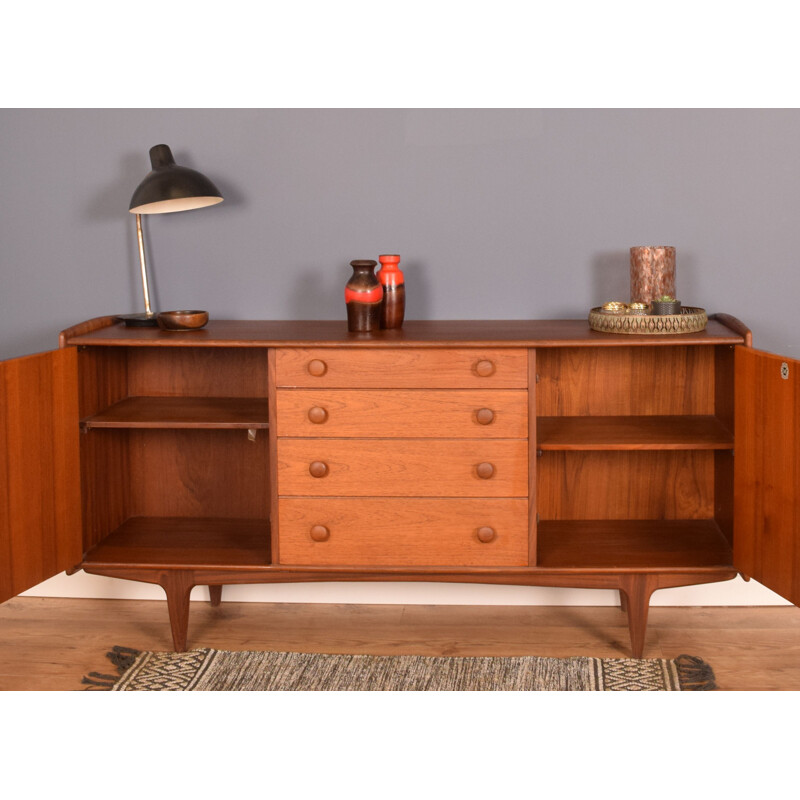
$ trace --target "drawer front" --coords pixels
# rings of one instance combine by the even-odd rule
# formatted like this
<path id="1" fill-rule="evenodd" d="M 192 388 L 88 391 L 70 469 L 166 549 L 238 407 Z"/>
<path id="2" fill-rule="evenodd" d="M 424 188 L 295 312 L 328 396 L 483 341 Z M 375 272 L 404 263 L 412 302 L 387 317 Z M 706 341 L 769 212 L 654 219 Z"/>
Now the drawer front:
<path id="1" fill-rule="evenodd" d="M 440 349 L 404 348 L 379 350 L 332 348 L 278 348 L 276 352 L 276 380 L 279 387 L 375 388 L 527 388 L 527 349 L 444 348 Z"/>
<path id="2" fill-rule="evenodd" d="M 280 525 L 280 559 L 282 564 L 303 565 L 408 566 L 526 566 L 528 554 L 527 503 L 524 499 L 489 500 L 485 499 L 357 499 L 282 498 L 279 503 Z"/>
<path id="3" fill-rule="evenodd" d="M 527 390 L 390 390 L 300 390 L 282 389 L 277 392 L 277 435 L 283 437 L 381 437 L 526 438 L 528 434 Z"/>
<path id="4" fill-rule="evenodd" d="M 326 496 L 473 497 L 526 497 L 528 488 L 527 440 L 516 440 L 354 439 L 279 439 L 277 443 L 277 478 L 279 495 Z"/>

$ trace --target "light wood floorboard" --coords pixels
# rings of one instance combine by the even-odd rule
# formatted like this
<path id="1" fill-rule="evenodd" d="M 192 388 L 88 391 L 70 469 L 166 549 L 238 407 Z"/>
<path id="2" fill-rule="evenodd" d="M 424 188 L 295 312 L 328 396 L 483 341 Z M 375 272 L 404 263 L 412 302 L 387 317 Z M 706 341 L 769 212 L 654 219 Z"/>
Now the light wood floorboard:
<path id="1" fill-rule="evenodd" d="M 458 655 L 511 655 L 629 657 L 629 643 L 626 617 L 619 609 L 606 607 L 462 606 L 225 603 L 216 608 L 202 602 L 192 602 L 189 633 L 189 647 L 387 654 Z M 90 672 L 114 672 L 104 654 L 113 645 L 155 650 L 172 649 L 165 603 L 158 601 L 103 600 L 19 597 L 0 606 L 0 690 L 81 690 L 81 678 Z M 800 609 L 794 607 L 670 608 L 651 608 L 644 658 L 674 657 L 686 653 L 704 658 L 713 667 L 720 690 L 800 690 Z"/>

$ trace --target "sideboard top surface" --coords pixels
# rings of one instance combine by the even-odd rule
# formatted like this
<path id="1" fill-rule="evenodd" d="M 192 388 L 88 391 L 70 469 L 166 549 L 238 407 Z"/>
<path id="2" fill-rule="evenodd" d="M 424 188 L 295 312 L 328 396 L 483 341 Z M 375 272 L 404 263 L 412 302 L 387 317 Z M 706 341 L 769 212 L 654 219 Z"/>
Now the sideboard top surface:
<path id="1" fill-rule="evenodd" d="M 742 344 L 746 339 L 715 319 L 710 319 L 705 330 L 697 333 L 666 335 L 630 335 L 603 333 L 592 330 L 586 320 L 408 320 L 401 329 L 376 331 L 372 333 L 350 333 L 344 320 L 290 321 L 259 321 L 211 320 L 202 330 L 171 332 L 154 328 L 128 327 L 107 317 L 110 323 L 94 327 L 91 321 L 63 331 L 61 339 L 63 345 L 270 347 L 362 347 L 366 348 L 487 346 L 500 347 L 544 347 L 662 345 L 699 345 Z"/>

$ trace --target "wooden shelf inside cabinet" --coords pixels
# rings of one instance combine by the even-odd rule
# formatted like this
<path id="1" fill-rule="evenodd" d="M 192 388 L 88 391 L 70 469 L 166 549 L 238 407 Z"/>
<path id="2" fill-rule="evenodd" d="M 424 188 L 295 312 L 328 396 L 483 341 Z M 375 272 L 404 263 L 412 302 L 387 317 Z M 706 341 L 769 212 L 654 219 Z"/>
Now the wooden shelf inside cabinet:
<path id="1" fill-rule="evenodd" d="M 128 397 L 99 413 L 81 420 L 81 429 L 86 430 L 96 428 L 132 428 L 153 429 L 178 428 L 201 429 L 265 429 L 269 427 L 268 399 L 157 396 L 159 397 Z"/>
<path id="2" fill-rule="evenodd" d="M 544 568 L 639 570 L 654 571 L 668 569 L 691 570 L 699 568 L 731 568 L 732 554 L 730 545 L 715 520 L 560 520 L 540 521 L 538 528 L 538 566 Z"/>
<path id="3" fill-rule="evenodd" d="M 86 554 L 83 560 L 83 567 L 114 566 L 179 567 L 183 569 L 210 567 L 251 566 L 267 566 L 270 562 L 270 525 L 267 519 L 195 518 L 159 517 L 134 517 L 129 519 Z"/>
<path id="4" fill-rule="evenodd" d="M 541 450 L 708 450 L 733 449 L 733 434 L 716 416 L 690 416 L 609 416 L 541 417 L 537 419 L 537 447 Z"/>

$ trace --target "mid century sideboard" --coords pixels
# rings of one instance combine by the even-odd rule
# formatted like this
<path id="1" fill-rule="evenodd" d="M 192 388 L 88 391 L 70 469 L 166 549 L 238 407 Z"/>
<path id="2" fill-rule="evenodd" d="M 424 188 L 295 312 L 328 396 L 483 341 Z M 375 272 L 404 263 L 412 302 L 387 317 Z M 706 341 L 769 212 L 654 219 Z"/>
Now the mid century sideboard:
<path id="1" fill-rule="evenodd" d="M 750 331 L 732 316 L 714 315 L 701 333 L 647 336 L 597 333 L 584 321 L 410 321 L 400 330 L 354 335 L 339 321 L 212 321 L 202 330 L 181 332 L 125 327 L 105 316 L 63 331 L 59 350 L 0 363 L 0 602 L 65 569 L 160 584 L 165 590 L 175 650 L 186 649 L 190 590 L 207 584 L 217 604 L 223 584 L 319 581 L 441 581 L 616 589 L 628 614 L 633 656 L 641 657 L 650 596 L 656 589 L 726 580 L 740 574 L 755 578 L 795 604 L 800 603 L 800 558 L 797 483 L 800 476 L 800 362 L 753 350 Z"/>

